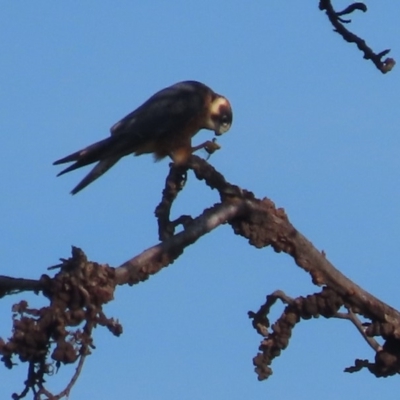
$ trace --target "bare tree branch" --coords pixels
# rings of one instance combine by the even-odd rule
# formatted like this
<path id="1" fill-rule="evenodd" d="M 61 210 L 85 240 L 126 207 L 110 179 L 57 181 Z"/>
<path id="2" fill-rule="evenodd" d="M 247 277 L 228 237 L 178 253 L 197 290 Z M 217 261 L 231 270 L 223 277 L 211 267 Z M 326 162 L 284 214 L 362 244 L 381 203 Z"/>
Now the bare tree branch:
<path id="1" fill-rule="evenodd" d="M 269 294 L 257 312 L 249 312 L 253 327 L 263 337 L 253 361 L 259 380 L 267 379 L 272 374 L 271 363 L 289 344 L 294 327 L 302 321 L 318 317 L 346 319 L 352 323 L 375 352 L 375 361 L 356 359 L 353 366 L 346 368 L 345 372 L 357 372 L 366 367 L 375 376 L 390 376 L 400 373 L 400 313 L 361 288 L 341 273 L 327 260 L 324 252 L 319 250 L 291 224 L 284 210 L 267 198 L 257 199 L 253 193 L 230 183 L 205 160 L 192 156 L 187 165 L 178 167 L 171 165 L 160 202 L 155 211 L 160 242 L 115 268 L 88 260 L 82 250 L 73 247 L 70 259 L 60 259 L 61 264 L 48 268 L 57 272 L 53 277 L 43 274 L 38 280 L 0 276 L 0 297 L 28 291 L 43 294 L 50 304 L 39 309 L 29 308 L 28 302 L 23 300 L 13 306 L 12 335 L 7 341 L 0 338 L 0 356 L 6 368 L 14 368 L 14 357 L 27 364 L 27 377 L 21 394 L 13 394 L 13 399 L 22 399 L 31 391 L 35 399 L 59 399 L 68 397 L 82 370 L 85 359 L 94 347 L 93 329 L 102 325 L 117 337 L 123 332 L 119 321 L 105 316 L 103 305 L 112 300 L 116 286 L 126 284 L 133 285 L 144 281 L 175 261 L 184 251 L 201 237 L 225 223 L 229 223 L 235 234 L 243 236 L 256 248 L 270 246 L 277 252 L 284 252 L 291 256 L 297 265 L 310 274 L 313 284 L 322 287 L 320 291 L 306 296 L 291 297 L 279 290 Z M 344 27 L 352 21 L 343 17 L 357 11 L 367 12 L 366 5 L 357 1 L 339 12 L 335 11 L 330 0 L 319 0 L 319 8 L 325 12 L 334 29 L 346 42 L 355 43 L 366 59 L 370 59 L 383 74 L 391 71 L 395 64 L 395 59 L 385 57 L 390 50 L 375 53 L 365 41 Z M 189 171 L 193 171 L 197 179 L 219 193 L 220 202 L 211 206 L 197 217 L 182 215 L 171 222 L 170 213 L 174 202 L 186 183 Z M 62 366 L 77 362 L 76 371 L 63 391 L 54 396 L 45 386 L 46 379 Z M 278 300 L 286 305 L 282 315 L 271 325 L 268 314 Z M 220 147 L 217 143 L 208 141 L 194 148 L 204 148 L 211 154 Z M 381 337 L 385 342 L 381 346 L 373 337 Z M 179 224 L 183 227 L 180 233 L 175 232 Z M 339 311 L 344 307 L 348 309 L 347 314 Z M 359 315 L 368 320 L 362 324 Z"/>
<path id="2" fill-rule="evenodd" d="M 239 203 L 235 204 L 218 204 L 205 211 L 202 215 L 198 217 L 188 224 L 184 230 L 163 242 L 146 250 L 142 253 L 123 263 L 120 267 L 116 268 L 116 279 L 118 284 L 123 284 L 128 283 L 132 285 L 145 280 L 150 276 L 158 272 L 164 267 L 170 264 L 183 253 L 184 248 L 192 244 L 205 234 L 242 213 L 244 209 L 244 203 Z"/>
<path id="3" fill-rule="evenodd" d="M 230 183 L 206 161 L 193 155 L 187 166 L 178 170 L 172 165 L 156 214 L 159 225 L 159 234 L 166 239 L 115 268 L 89 261 L 81 250 L 74 248 L 70 259 L 61 259 L 61 264 L 52 268 L 60 269 L 54 277 L 43 275 L 38 281 L 0 277 L 0 285 L 3 295 L 25 290 L 41 291 L 50 301 L 50 305 L 39 310 L 28 308 L 28 303 L 23 301 L 13 307 L 19 318 L 14 318 L 13 335 L 9 341 L 0 340 L 0 352 L 4 364 L 9 368 L 13 367 L 12 357 L 16 355 L 29 364 L 26 386 L 22 393 L 14 398 L 22 398 L 31 390 L 38 395 L 47 395 L 47 390 L 43 384 L 45 375 L 50 374 L 52 362 L 58 368 L 64 364 L 82 362 L 93 342 L 92 331 L 98 325 L 105 326 L 117 337 L 122 331 L 122 326 L 115 320 L 104 315 L 102 305 L 113 299 L 113 294 L 116 285 L 140 283 L 176 260 L 183 252 L 186 247 L 196 242 L 199 238 L 222 224 L 229 223 L 236 234 L 243 236 L 256 248 L 270 246 L 277 252 L 284 252 L 290 255 L 297 265 L 309 273 L 314 284 L 323 287 L 321 291 L 304 297 L 291 298 L 280 290 L 271 294 L 257 312 L 248 312 L 254 327 L 263 338 L 259 347 L 260 351 L 253 360 L 259 380 L 266 379 L 272 372 L 270 364 L 288 345 L 294 326 L 301 321 L 320 316 L 350 319 L 376 352 L 375 361 L 355 360 L 355 366 L 346 369 L 349 373 L 365 368 L 377 376 L 388 376 L 400 372 L 400 313 L 361 288 L 336 269 L 327 259 L 325 253 L 318 250 L 291 224 L 284 210 L 276 207 L 268 198 L 258 199 L 250 192 Z M 210 207 L 197 217 L 183 216 L 177 219 L 183 223 L 182 232 L 174 233 L 178 222 L 169 220 L 170 211 L 174 201 L 184 186 L 188 170 L 192 170 L 197 178 L 219 193 L 220 202 Z M 278 299 L 288 305 L 279 319 L 271 325 L 268 318 L 269 311 Z M 76 373 L 62 395 L 67 395 L 82 368 L 80 363 Z M 384 344 L 380 347 L 374 339 L 374 335 L 384 338 Z M 345 315 L 338 310 L 344 305 L 350 311 Z M 356 314 L 370 321 L 362 325 Z"/>
<path id="4" fill-rule="evenodd" d="M 365 328 L 358 317 L 353 313 L 351 309 L 350 310 L 349 308 L 347 313 L 341 313 L 339 312 L 334 315 L 335 318 L 344 319 L 351 321 L 355 326 L 362 336 L 374 351 L 378 351 L 382 350 L 382 348 L 378 342 L 374 339 L 373 338 L 366 335 L 366 330 Z"/>
<path id="5" fill-rule="evenodd" d="M 319 5 L 319 10 L 324 10 L 334 28 L 334 31 L 341 35 L 344 40 L 350 43 L 355 43 L 359 49 L 364 53 L 364 59 L 369 59 L 373 62 L 377 69 L 384 73 L 391 71 L 395 64 L 395 60 L 392 58 L 387 58 L 382 61 L 382 58 L 387 55 L 390 51 L 389 49 L 384 50 L 379 53 L 375 53 L 366 43 L 364 40 L 348 30 L 343 24 L 347 24 L 352 21 L 341 18 L 343 15 L 347 15 L 356 11 L 361 11 L 366 12 L 367 8 L 365 4 L 360 2 L 353 3 L 344 10 L 340 12 L 335 11 L 330 0 L 320 0 Z"/>
<path id="6" fill-rule="evenodd" d="M 30 291 L 37 292 L 41 291 L 42 287 L 42 283 L 38 280 L 27 279 L 23 278 L 16 278 L 0 275 L 0 298 L 10 294 L 14 294 L 26 291 Z"/>

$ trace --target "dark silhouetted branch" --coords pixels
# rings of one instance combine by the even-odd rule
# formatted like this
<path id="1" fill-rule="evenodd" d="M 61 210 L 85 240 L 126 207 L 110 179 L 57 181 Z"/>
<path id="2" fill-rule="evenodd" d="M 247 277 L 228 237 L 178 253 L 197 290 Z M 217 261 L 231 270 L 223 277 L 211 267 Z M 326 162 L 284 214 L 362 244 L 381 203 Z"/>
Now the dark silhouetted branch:
<path id="1" fill-rule="evenodd" d="M 390 51 L 389 49 L 376 53 L 368 46 L 364 40 L 348 30 L 343 24 L 347 24 L 352 21 L 344 19 L 341 16 L 350 14 L 356 11 L 361 11 L 366 12 L 368 7 L 363 3 L 357 2 L 350 5 L 347 8 L 340 12 L 335 11 L 330 0 L 320 0 L 319 4 L 319 8 L 325 12 L 334 28 L 334 31 L 341 35 L 344 40 L 350 43 L 355 43 L 359 49 L 364 53 L 364 58 L 368 60 L 369 59 L 373 62 L 377 69 L 379 69 L 384 74 L 392 70 L 395 64 L 395 60 L 392 58 L 387 58 L 382 60 Z"/>
<path id="2" fill-rule="evenodd" d="M 0 275 L 0 298 L 7 295 L 19 293 L 26 291 L 30 291 L 37 292 L 41 291 L 42 287 L 42 283 L 38 280 L 27 279 L 21 278 L 14 278 L 6 276 Z"/>

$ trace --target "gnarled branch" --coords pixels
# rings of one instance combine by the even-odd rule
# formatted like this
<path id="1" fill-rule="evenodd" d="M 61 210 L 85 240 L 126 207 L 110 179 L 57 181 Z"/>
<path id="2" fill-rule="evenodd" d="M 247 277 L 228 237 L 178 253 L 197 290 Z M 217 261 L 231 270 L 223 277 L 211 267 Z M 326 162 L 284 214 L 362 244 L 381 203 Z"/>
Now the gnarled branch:
<path id="1" fill-rule="evenodd" d="M 352 21 L 344 19 L 341 16 L 350 14 L 356 11 L 361 11 L 366 12 L 367 8 L 365 4 L 360 2 L 353 3 L 340 12 L 335 11 L 330 0 L 320 0 L 319 9 L 325 11 L 325 12 L 334 28 L 334 31 L 341 35 L 344 40 L 350 43 L 355 43 L 360 50 L 364 53 L 364 59 L 370 59 L 376 67 L 379 70 L 384 74 L 392 70 L 395 65 L 395 60 L 392 58 L 388 58 L 381 60 L 391 51 L 388 49 L 384 50 L 376 54 L 366 43 L 363 39 L 348 30 L 343 24 L 348 24 Z"/>
<path id="2" fill-rule="evenodd" d="M 0 285 L 3 289 L 3 295 L 25 290 L 40 291 L 50 300 L 50 306 L 37 310 L 28 308 L 27 302 L 18 303 L 14 310 L 20 317 L 14 319 L 14 334 L 8 342 L 0 341 L 0 353 L 7 368 L 13 368 L 12 357 L 18 355 L 21 360 L 29 363 L 28 377 L 24 391 L 18 397 L 22 398 L 30 389 L 37 393 L 48 393 L 43 384 L 45 374 L 49 374 L 51 363 L 55 362 L 57 367 L 67 363 L 82 362 L 93 346 L 92 330 L 98 325 L 105 326 L 117 337 L 122 331 L 122 326 L 111 318 L 106 318 L 102 310 L 102 305 L 111 300 L 116 286 L 126 284 L 133 285 L 144 281 L 175 261 L 183 252 L 186 247 L 194 243 L 201 237 L 222 224 L 229 223 L 235 234 L 241 235 L 257 248 L 270 246 L 277 252 L 284 252 L 290 255 L 298 266 L 310 274 L 314 284 L 323 287 L 321 291 L 305 297 L 292 298 L 280 291 L 270 294 L 257 313 L 249 312 L 253 326 L 263 338 L 259 347 L 260 351 L 253 360 L 259 380 L 266 379 L 272 372 L 270 364 L 288 345 L 294 326 L 300 322 L 321 315 L 327 318 L 349 318 L 376 352 L 375 361 L 355 360 L 355 366 L 345 370 L 352 373 L 364 367 L 377 376 L 389 376 L 400 372 L 400 313 L 361 288 L 341 273 L 328 261 L 324 252 L 320 251 L 291 224 L 284 210 L 275 206 L 269 198 L 257 199 L 254 194 L 230 183 L 206 161 L 193 155 L 187 166 L 178 170 L 172 165 L 156 214 L 159 224 L 159 234 L 164 240 L 115 268 L 89 261 L 80 249 L 74 248 L 72 258 L 61 259 L 62 263 L 55 267 L 60 271 L 52 278 L 44 274 L 37 282 L 0 276 Z M 197 217 L 183 216 L 176 221 L 170 221 L 170 211 L 174 201 L 183 187 L 183 179 L 190 170 L 208 186 L 219 193 L 220 202 L 210 207 Z M 282 316 L 271 326 L 268 317 L 269 311 L 278 299 L 287 304 Z M 183 224 L 182 232 L 175 233 L 175 228 L 180 220 Z M 372 337 L 382 337 L 384 342 L 381 346 Z M 368 321 L 361 325 L 356 315 L 361 316 Z M 340 312 L 341 307 L 347 307 L 348 314 Z M 69 392 L 71 385 L 62 394 Z M 84 329 L 71 328 L 80 326 Z"/>

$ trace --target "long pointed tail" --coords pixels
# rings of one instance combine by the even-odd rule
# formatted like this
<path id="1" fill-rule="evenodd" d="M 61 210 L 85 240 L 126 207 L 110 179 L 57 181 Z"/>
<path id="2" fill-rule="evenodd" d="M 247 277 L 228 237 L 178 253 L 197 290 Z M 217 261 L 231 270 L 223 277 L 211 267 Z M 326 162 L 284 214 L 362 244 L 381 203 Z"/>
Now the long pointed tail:
<path id="1" fill-rule="evenodd" d="M 89 173 L 70 193 L 75 194 L 84 188 L 102 175 L 116 163 L 120 158 L 126 154 L 120 149 L 121 145 L 116 137 L 112 136 L 95 143 L 77 152 L 71 154 L 54 162 L 53 165 L 61 164 L 75 161 L 74 163 L 60 172 L 57 177 L 66 173 L 82 167 L 99 161 L 99 162 Z"/>
<path id="2" fill-rule="evenodd" d="M 71 192 L 72 195 L 76 194 L 102 175 L 114 165 L 118 162 L 121 157 L 117 156 L 118 157 L 110 157 L 100 161 L 79 183 Z"/>
<path id="3" fill-rule="evenodd" d="M 110 137 L 95 143 L 79 151 L 73 153 L 54 162 L 53 165 L 57 165 L 74 161 L 76 162 L 60 172 L 57 176 L 59 176 L 84 166 L 91 164 L 104 158 L 112 152 L 114 146 L 115 140 L 113 137 Z"/>

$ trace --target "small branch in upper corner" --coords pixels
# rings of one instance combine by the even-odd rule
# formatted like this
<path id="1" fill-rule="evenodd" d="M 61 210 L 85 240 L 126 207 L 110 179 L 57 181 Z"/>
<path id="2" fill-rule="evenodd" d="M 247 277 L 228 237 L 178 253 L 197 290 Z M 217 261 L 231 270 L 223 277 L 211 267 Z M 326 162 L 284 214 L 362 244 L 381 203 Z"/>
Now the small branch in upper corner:
<path id="1" fill-rule="evenodd" d="M 351 22 L 351 20 L 342 18 L 343 15 L 347 15 L 357 11 L 367 12 L 366 4 L 358 2 L 353 3 L 340 12 L 336 12 L 333 7 L 330 0 L 320 0 L 319 7 L 320 10 L 325 10 L 328 17 L 334 28 L 334 31 L 341 35 L 343 39 L 350 43 L 355 43 L 359 49 L 364 53 L 364 59 L 370 59 L 379 70 L 384 74 L 392 70 L 396 63 L 394 59 L 389 57 L 383 60 L 382 59 L 390 52 L 389 48 L 378 53 L 376 53 L 368 46 L 364 40 L 348 30 L 343 24 L 347 24 Z"/>

